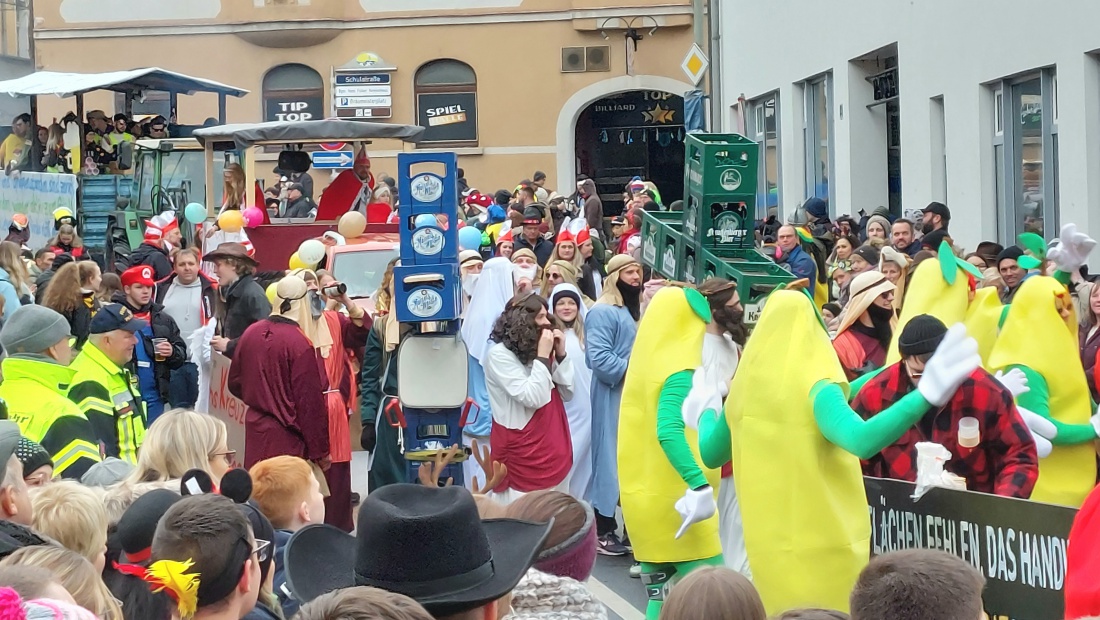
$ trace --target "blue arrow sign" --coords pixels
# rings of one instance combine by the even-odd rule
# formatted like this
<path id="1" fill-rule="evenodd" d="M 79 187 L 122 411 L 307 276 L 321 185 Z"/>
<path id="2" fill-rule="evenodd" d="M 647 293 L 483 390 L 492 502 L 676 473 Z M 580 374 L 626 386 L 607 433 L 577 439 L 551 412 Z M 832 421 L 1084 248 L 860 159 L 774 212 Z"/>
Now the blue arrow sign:
<path id="1" fill-rule="evenodd" d="M 318 151 L 311 153 L 312 167 L 319 169 L 334 169 L 351 168 L 354 161 L 354 155 L 353 151 Z"/>

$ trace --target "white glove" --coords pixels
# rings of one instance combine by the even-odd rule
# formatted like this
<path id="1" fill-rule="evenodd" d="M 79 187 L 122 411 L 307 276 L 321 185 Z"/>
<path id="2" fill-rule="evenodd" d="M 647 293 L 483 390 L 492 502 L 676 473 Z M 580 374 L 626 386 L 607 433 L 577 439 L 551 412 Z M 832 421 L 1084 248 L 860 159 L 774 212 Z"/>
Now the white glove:
<path id="1" fill-rule="evenodd" d="M 999 370 L 994 375 L 995 379 L 1005 388 L 1010 392 L 1014 399 L 1029 391 L 1028 381 L 1025 373 L 1018 368 L 1012 368 L 1009 372 L 1005 373 Z"/>
<path id="2" fill-rule="evenodd" d="M 1046 418 L 1027 409 L 1017 405 L 1017 409 L 1028 428 L 1034 440 L 1039 458 L 1044 458 L 1050 455 L 1053 447 L 1051 440 L 1057 436 L 1057 429 L 1053 423 Z M 1095 415 L 1092 421 L 1094 426 L 1098 423 Z"/>
<path id="3" fill-rule="evenodd" d="M 698 429 L 699 420 L 704 411 L 711 410 L 722 410 L 722 393 L 718 386 L 707 385 L 704 368 L 697 368 L 693 374 L 691 390 L 683 402 L 682 407 L 682 417 L 686 426 L 693 429 Z"/>
<path id="4" fill-rule="evenodd" d="M 675 508 L 684 520 L 674 538 L 679 539 L 691 525 L 706 520 L 715 514 L 716 506 L 711 486 L 705 486 L 697 490 L 688 489 L 682 498 L 676 501 Z"/>
<path id="5" fill-rule="evenodd" d="M 1046 257 L 1055 264 L 1059 270 L 1068 273 L 1073 273 L 1078 271 L 1080 267 L 1086 263 L 1089 254 L 1098 243 L 1083 232 L 1078 232 L 1076 224 L 1070 223 L 1063 226 L 1059 238 L 1053 241 Z"/>
<path id="6" fill-rule="evenodd" d="M 1098 411 L 1090 418 L 1090 422 L 1096 432 L 1098 437 L 1100 437 L 1100 407 L 1098 407 Z"/>
<path id="7" fill-rule="evenodd" d="M 961 384 L 981 365 L 981 359 L 978 353 L 978 343 L 972 338 L 968 337 L 964 325 L 959 323 L 949 328 L 944 338 L 926 365 L 917 389 L 924 398 L 933 406 L 940 407 L 947 403 Z"/>

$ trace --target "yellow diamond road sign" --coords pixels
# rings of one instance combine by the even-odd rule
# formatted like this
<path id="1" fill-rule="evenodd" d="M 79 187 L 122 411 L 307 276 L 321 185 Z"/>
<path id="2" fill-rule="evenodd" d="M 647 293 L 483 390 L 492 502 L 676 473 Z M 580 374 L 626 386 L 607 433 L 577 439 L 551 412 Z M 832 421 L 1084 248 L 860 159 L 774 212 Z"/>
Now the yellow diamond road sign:
<path id="1" fill-rule="evenodd" d="M 694 44 L 686 56 L 681 66 L 686 75 L 690 78 L 693 84 L 698 85 L 702 79 L 709 65 L 709 60 L 697 44 Z"/>

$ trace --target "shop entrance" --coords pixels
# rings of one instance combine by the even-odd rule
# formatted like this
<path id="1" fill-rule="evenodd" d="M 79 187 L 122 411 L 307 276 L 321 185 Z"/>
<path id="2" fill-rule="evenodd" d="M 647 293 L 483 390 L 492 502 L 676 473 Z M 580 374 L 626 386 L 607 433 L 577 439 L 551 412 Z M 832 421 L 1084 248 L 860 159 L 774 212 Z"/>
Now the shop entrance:
<path id="1" fill-rule="evenodd" d="M 576 169 L 578 174 L 584 174 L 595 180 L 607 217 L 621 214 L 624 206 L 622 193 L 631 179 L 639 176 L 656 184 L 666 207 L 683 196 L 684 144 L 683 97 L 666 92 L 645 90 L 625 92 L 600 99 L 590 104 L 580 115 L 575 126 Z"/>

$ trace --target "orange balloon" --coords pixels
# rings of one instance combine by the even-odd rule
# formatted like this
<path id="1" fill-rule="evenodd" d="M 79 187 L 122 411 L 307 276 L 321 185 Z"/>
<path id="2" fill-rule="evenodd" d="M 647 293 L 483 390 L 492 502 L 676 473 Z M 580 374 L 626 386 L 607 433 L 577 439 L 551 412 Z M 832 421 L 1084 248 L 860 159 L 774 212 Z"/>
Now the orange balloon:
<path id="1" fill-rule="evenodd" d="M 230 209 L 222 213 L 218 219 L 218 225 L 220 229 L 226 232 L 234 233 L 239 232 L 244 225 L 244 216 L 240 210 Z"/>

